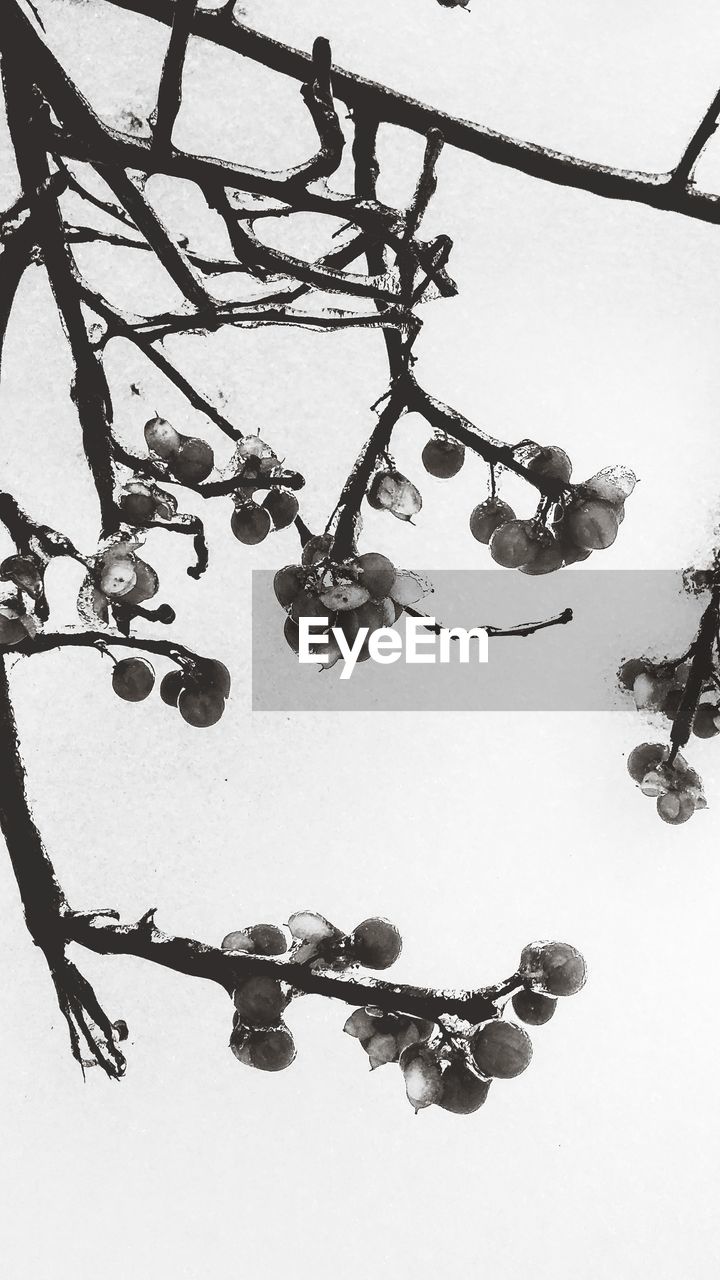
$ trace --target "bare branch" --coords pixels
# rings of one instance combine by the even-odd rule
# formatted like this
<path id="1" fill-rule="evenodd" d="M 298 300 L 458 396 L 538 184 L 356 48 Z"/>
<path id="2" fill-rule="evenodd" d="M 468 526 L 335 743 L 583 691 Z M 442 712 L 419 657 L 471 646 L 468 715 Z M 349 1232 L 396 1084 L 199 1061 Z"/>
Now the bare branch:
<path id="1" fill-rule="evenodd" d="M 529 636 L 541 630 L 560 625 L 565 625 L 573 621 L 573 610 L 567 607 L 560 613 L 549 618 L 537 622 L 523 623 L 508 627 L 503 627 L 484 623 L 476 624 L 492 638 L 520 638 Z M 441 624 L 428 618 L 425 629 L 439 635 L 448 629 Z M 405 613 L 419 619 L 424 619 L 428 616 L 410 606 L 405 606 Z M 455 635 L 451 635 L 451 639 L 456 639 Z"/>
<path id="2" fill-rule="evenodd" d="M 692 137 L 672 175 L 673 180 L 678 187 L 685 188 L 694 181 L 693 174 L 698 161 L 705 147 L 717 129 L 720 110 L 720 89 L 718 91 Z"/>
<path id="3" fill-rule="evenodd" d="M 162 153 L 171 149 L 173 128 L 181 105 L 183 68 L 193 20 L 197 6 L 197 0 L 176 0 L 169 43 L 161 74 L 153 130 L 153 146 Z"/>
<path id="4" fill-rule="evenodd" d="M 620 169 L 590 162 L 528 142 L 521 141 L 436 109 L 371 80 L 336 67 L 333 71 L 333 93 L 352 110 L 425 136 L 432 127 L 441 130 L 447 145 L 541 180 L 613 199 L 635 202 L 715 224 L 720 223 L 720 196 L 699 191 L 675 179 L 675 172 L 657 173 Z M 197 12 L 192 27 L 194 34 L 299 81 L 307 78 L 311 62 L 309 55 L 237 22 L 225 10 Z M 114 5 L 169 25 L 175 8 L 170 0 L 109 0 Z"/>

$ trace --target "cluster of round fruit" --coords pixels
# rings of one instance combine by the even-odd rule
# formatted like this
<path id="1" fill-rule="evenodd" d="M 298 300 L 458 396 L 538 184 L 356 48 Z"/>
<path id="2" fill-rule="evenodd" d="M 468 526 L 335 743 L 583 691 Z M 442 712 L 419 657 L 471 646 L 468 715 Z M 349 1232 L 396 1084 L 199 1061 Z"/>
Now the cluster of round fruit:
<path id="1" fill-rule="evenodd" d="M 230 467 L 233 477 L 242 482 L 234 493 L 231 526 L 234 536 L 245 544 L 254 545 L 263 541 L 272 530 L 279 530 L 291 525 L 298 513 L 299 505 L 294 493 L 276 484 L 269 488 L 262 502 L 256 502 L 252 495 L 253 480 L 264 481 L 280 472 L 282 465 L 274 451 L 257 435 L 248 435 L 239 441 Z M 156 417 L 145 423 L 144 434 L 149 451 L 165 464 L 171 477 L 181 483 L 196 484 L 206 480 L 214 469 L 215 461 L 212 448 L 202 439 L 182 435 L 164 419 Z M 141 523 L 156 514 L 168 519 L 162 512 L 167 496 L 140 482 L 133 482 L 123 505 L 123 511 L 141 512 Z"/>
<path id="2" fill-rule="evenodd" d="M 342 632 L 348 644 L 353 644 L 361 628 L 367 628 L 368 632 L 357 660 L 364 661 L 369 657 L 369 637 L 374 631 L 393 626 L 405 608 L 419 602 L 428 591 L 427 583 L 410 571 L 397 570 L 388 558 L 377 552 L 370 552 L 339 562 L 331 560 L 332 534 L 311 537 L 303 549 L 301 564 L 287 565 L 277 572 L 274 579 L 274 589 L 277 600 L 288 614 L 284 630 L 285 639 L 294 652 L 298 654 L 300 641 L 299 623 L 303 619 L 326 618 L 329 633 L 322 637 L 322 651 L 330 668 L 343 656 L 333 631 L 337 628 Z"/>
<path id="3" fill-rule="evenodd" d="M 238 1061 L 261 1070 L 276 1071 L 289 1066 L 296 1056 L 294 1038 L 281 1017 L 291 998 L 288 985 L 269 974 L 249 976 L 237 985 L 233 996 L 235 1008 L 230 1046 Z M 376 969 L 386 969 L 398 958 L 402 943 L 398 931 L 390 922 L 378 917 L 369 918 L 358 925 L 351 934 L 344 934 L 318 913 L 302 910 L 291 915 L 287 926 L 293 936 L 288 960 L 295 964 L 321 962 L 325 968 L 341 967 L 345 969 L 354 964 Z M 275 925 L 262 923 L 228 933 L 221 944 L 223 950 L 269 957 L 284 955 L 288 950 L 288 942 L 282 929 Z"/>
<path id="4" fill-rule="evenodd" d="M 582 484 L 570 485 L 571 463 L 565 451 L 555 446 L 528 446 L 527 472 L 564 487 L 557 501 L 541 503 L 540 513 L 530 519 L 518 519 L 512 508 L 495 494 L 475 507 L 470 516 L 470 531 L 477 540 L 489 546 L 492 558 L 503 567 L 518 569 L 527 575 L 542 575 L 588 558 L 594 550 L 606 549 L 612 545 L 624 516 L 624 503 L 635 487 L 635 475 L 625 468 L 615 466 L 604 468 Z"/>
<path id="5" fill-rule="evenodd" d="M 371 1070 L 390 1062 L 398 1063 L 403 1074 L 407 1097 L 416 1112 L 433 1104 L 457 1114 L 471 1114 L 485 1102 L 492 1079 L 511 1079 L 525 1070 L 532 1056 L 532 1044 L 524 1027 L 503 1020 L 499 1014 L 475 1026 L 459 1023 L 452 1033 L 438 1023 L 369 1007 L 356 1009 L 345 1022 L 344 1031 L 358 1040 L 369 1057 Z M 536 1026 L 546 1023 L 553 1014 L 559 997 L 575 994 L 584 984 L 586 974 L 584 960 L 576 950 L 566 944 L 543 942 L 531 944 L 523 950 L 519 970 L 520 988 L 513 997 L 512 1006 L 519 1021 Z"/>
<path id="6" fill-rule="evenodd" d="M 231 529 L 237 539 L 247 545 L 255 545 L 261 542 L 273 531 L 278 531 L 291 525 L 298 515 L 299 505 L 297 498 L 293 492 L 278 485 L 270 487 L 260 503 L 252 497 L 251 482 L 260 477 L 271 477 L 280 471 L 281 463 L 271 448 L 257 435 L 249 435 L 238 443 L 233 468 L 248 484 L 235 492 L 233 499 L 234 507 L 231 519 Z"/>
<path id="7" fill-rule="evenodd" d="M 701 777 L 688 763 L 679 751 L 670 763 L 670 747 L 661 743 L 644 743 L 635 747 L 630 753 L 627 760 L 628 771 L 644 796 L 655 799 L 657 812 L 662 820 L 672 825 L 684 824 L 697 810 L 705 809 L 707 805 Z"/>
<path id="8" fill-rule="evenodd" d="M 194 727 L 210 727 L 220 720 L 230 693 L 231 677 L 225 665 L 217 659 L 198 659 L 173 669 L 164 676 L 160 684 L 160 696 L 167 705 L 176 707 L 185 721 Z M 145 700 L 153 690 L 156 678 L 153 666 L 146 658 L 134 656 L 114 662 L 111 684 L 115 693 L 125 701 L 138 702 Z"/>
<path id="9" fill-rule="evenodd" d="M 147 525 L 156 519 L 169 520 L 176 514 L 178 505 L 174 496 L 158 488 L 153 482 L 133 480 L 125 485 L 120 495 L 118 505 L 126 523 L 137 526 Z"/>
<path id="10" fill-rule="evenodd" d="M 215 467 L 214 453 L 210 445 L 204 440 L 198 437 L 184 435 L 176 430 L 168 421 L 156 415 L 144 425 L 144 436 L 149 452 L 163 462 L 172 478 L 182 484 L 197 484 L 207 479 Z"/>
<path id="11" fill-rule="evenodd" d="M 620 686 L 632 693 L 638 710 L 661 714 L 672 722 L 677 716 L 691 667 L 690 660 L 655 662 L 645 658 L 628 659 L 622 665 L 618 673 Z M 700 738 L 711 738 L 720 734 L 720 697 L 713 681 L 705 681 L 693 716 L 691 728 L 693 734 Z"/>

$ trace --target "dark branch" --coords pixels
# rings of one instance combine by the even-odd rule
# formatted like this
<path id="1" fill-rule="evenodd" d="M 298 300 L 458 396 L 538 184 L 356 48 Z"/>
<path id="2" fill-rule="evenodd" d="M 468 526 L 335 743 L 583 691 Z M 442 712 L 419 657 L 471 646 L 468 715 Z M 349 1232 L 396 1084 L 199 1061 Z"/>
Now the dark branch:
<path id="1" fill-rule="evenodd" d="M 334 95 L 354 111 L 426 136 L 430 129 L 440 129 L 447 145 L 544 181 L 613 199 L 636 202 L 715 224 L 720 223 L 720 196 L 699 192 L 675 179 L 674 172 L 654 173 L 619 169 L 606 165 L 597 164 L 514 138 L 437 110 L 383 85 L 336 67 L 333 72 Z M 227 10 L 197 13 L 192 26 L 193 33 L 294 79 L 306 80 L 312 62 L 309 55 L 232 20 Z M 170 0 L 109 0 L 114 5 L 169 25 L 175 8 Z"/>
<path id="2" fill-rule="evenodd" d="M 162 153 L 171 150 L 173 128 L 181 105 L 183 68 L 193 20 L 197 6 L 197 0 L 176 0 L 169 43 L 162 70 L 153 128 L 153 146 Z"/>

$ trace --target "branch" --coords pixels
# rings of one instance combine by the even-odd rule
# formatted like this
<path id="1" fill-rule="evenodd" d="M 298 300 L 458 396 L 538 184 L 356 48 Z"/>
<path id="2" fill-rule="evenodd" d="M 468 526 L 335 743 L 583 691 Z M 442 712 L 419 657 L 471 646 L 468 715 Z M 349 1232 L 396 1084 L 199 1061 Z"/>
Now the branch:
<path id="1" fill-rule="evenodd" d="M 56 197 L 36 197 L 50 178 L 48 159 L 42 143 L 42 118 L 45 108 L 33 87 L 27 83 L 18 60 L 4 56 L 2 66 L 8 121 L 22 185 L 31 208 L 35 235 L 42 250 L 44 263 L 75 363 L 75 378 L 72 391 L 82 430 L 84 451 L 96 486 L 104 532 L 109 533 L 118 527 L 113 494 L 113 473 L 108 440 L 112 411 L 109 389 L 100 363 L 89 340 L 75 279 L 75 265 L 65 241 L 62 217 Z"/>
<path id="2" fill-rule="evenodd" d="M 496 1002 L 505 998 L 523 984 L 516 973 L 505 982 L 491 988 L 448 993 L 375 979 L 347 979 L 316 971 L 311 966 L 249 954 L 245 955 L 218 949 L 188 938 L 167 935 L 155 927 L 153 911 L 135 925 L 124 926 L 100 916 L 90 917 L 67 912 L 62 919 L 67 942 L 74 942 L 98 953 L 134 955 L 186 975 L 213 981 L 231 993 L 246 976 L 267 975 L 287 983 L 298 991 L 338 1000 L 351 1005 L 371 1005 L 385 1010 L 404 1013 L 432 1020 L 446 1014 L 458 1016 L 472 1023 L 494 1017 Z"/>
<path id="3" fill-rule="evenodd" d="M 564 625 L 573 621 L 573 612 L 571 608 L 566 608 L 560 613 L 550 618 L 537 622 L 526 623 L 508 627 L 501 627 L 491 624 L 479 624 L 479 628 L 485 631 L 490 638 L 517 638 L 530 636 L 541 630 L 560 625 Z M 426 629 L 438 635 L 447 630 L 443 625 L 427 620 Z M 428 616 L 410 606 L 405 606 L 405 613 L 419 619 L 423 619 Z M 456 635 L 451 635 L 451 639 L 456 639 Z"/>
<path id="4" fill-rule="evenodd" d="M 684 153 L 674 170 L 672 176 L 674 183 L 680 188 L 685 188 L 694 181 L 693 172 L 703 150 L 714 134 L 718 126 L 717 122 L 720 111 L 720 89 L 715 96 L 703 118 L 688 144 Z"/>
<path id="5" fill-rule="evenodd" d="M 153 654 L 167 658 L 175 663 L 192 665 L 202 660 L 197 653 L 174 641 L 128 636 L 102 631 L 79 631 L 75 632 L 42 632 L 13 646 L 12 655 L 31 656 L 63 648 L 94 648 L 100 651 L 117 646 Z"/>
<path id="6" fill-rule="evenodd" d="M 425 136 L 432 127 L 441 130 L 447 145 L 535 178 L 607 198 L 635 202 L 715 224 L 720 223 L 720 196 L 699 192 L 675 179 L 675 172 L 659 173 L 625 170 L 590 162 L 528 142 L 521 141 L 431 107 L 383 85 L 337 67 L 333 71 L 334 94 L 352 110 Z M 192 25 L 193 34 L 241 54 L 273 70 L 296 79 L 306 80 L 311 62 L 309 55 L 234 21 L 226 9 L 197 13 Z M 107 0 L 115 6 L 169 25 L 175 8 L 170 0 Z"/>
<path id="7" fill-rule="evenodd" d="M 181 105 L 183 68 L 193 19 L 197 8 L 197 0 L 175 0 L 171 34 L 161 74 L 153 130 L 153 146 L 160 152 L 170 152 L 173 128 Z"/>
<path id="8" fill-rule="evenodd" d="M 186 299 L 201 311 L 214 308 L 214 302 L 194 273 L 184 252 L 171 237 L 152 205 L 123 169 L 99 163 L 95 165 L 98 173 L 109 186 L 147 240 L 159 261 L 165 268 Z"/>

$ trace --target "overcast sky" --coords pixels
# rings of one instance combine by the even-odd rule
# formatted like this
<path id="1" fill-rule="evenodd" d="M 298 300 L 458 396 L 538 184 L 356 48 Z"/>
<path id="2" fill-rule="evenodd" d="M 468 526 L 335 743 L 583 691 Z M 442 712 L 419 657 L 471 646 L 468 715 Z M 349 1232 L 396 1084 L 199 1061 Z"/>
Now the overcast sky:
<path id="1" fill-rule="evenodd" d="M 251 712 L 251 570 L 275 568 L 297 555 L 290 530 L 248 549 L 231 538 L 229 501 L 205 509 L 212 566 L 198 585 L 186 577 L 187 545 L 158 533 L 146 549 L 177 612 L 176 637 L 232 667 L 234 694 L 218 727 L 194 732 L 155 697 L 133 707 L 112 696 L 108 662 L 91 653 L 55 653 L 15 667 L 13 687 L 35 813 L 69 899 L 78 907 L 114 906 L 130 921 L 156 905 L 160 928 L 214 942 L 233 928 L 312 907 L 347 929 L 374 912 L 393 918 L 405 938 L 397 978 L 445 987 L 488 984 L 512 972 L 525 942 L 550 936 L 574 943 L 588 956 L 588 987 L 534 1034 L 535 1058 L 521 1079 L 493 1084 L 486 1107 L 466 1119 L 434 1109 L 414 1118 L 396 1066 L 369 1074 L 364 1053 L 341 1031 L 347 1010 L 308 996 L 289 1010 L 299 1058 L 280 1076 L 249 1072 L 227 1050 L 232 1011 L 222 993 L 140 961 L 78 956 L 105 1008 L 131 1026 L 128 1077 L 117 1087 L 91 1072 L 83 1086 L 46 972 L 25 931 L 9 866 L 0 863 L 5 973 L 0 996 L 6 1274 L 70 1280 L 217 1274 L 427 1278 L 462 1265 L 506 1280 L 711 1279 L 720 1260 L 715 1231 L 718 1143 L 716 1043 L 705 985 L 716 964 L 720 753 L 712 741 L 692 748 L 711 807 L 678 830 L 661 824 L 626 776 L 623 754 L 660 730 L 623 708 L 601 713 Z M 718 521 L 720 364 L 720 234 L 715 227 L 538 183 L 468 156 L 445 152 L 427 230 L 451 234 L 459 297 L 427 306 L 417 373 L 425 385 L 497 436 L 563 444 L 581 478 L 615 461 L 641 477 L 615 547 L 592 558 L 593 569 L 676 570 L 703 557 Z M 488 126 L 605 164 L 670 169 L 716 90 L 720 69 L 720 9 L 709 0 L 554 0 L 443 10 L 431 0 L 248 3 L 246 20 L 307 50 L 318 32 L 330 36 L 336 61 Z M 302 508 L 311 527 L 322 527 L 374 418 L 369 408 L 387 385 L 382 338 L 261 329 L 168 347 L 243 430 L 258 429 L 308 480 Z M 3 363 L 1 480 L 35 514 L 91 549 L 98 526 L 69 392 L 70 361 L 46 285 L 36 268 L 21 287 Z M 178 144 L 276 168 L 298 160 L 311 140 L 297 88 L 215 49 L 197 48 L 189 58 Z M 168 31 L 99 1 L 41 0 L 50 40 L 101 114 L 113 124 L 151 111 Z M 425 478 L 419 457 L 427 432 L 409 417 L 392 445 L 398 466 L 423 488 L 424 508 L 415 528 L 370 511 L 362 544 L 422 571 L 489 568 L 488 556 L 467 531 L 467 515 L 488 489 L 484 466 L 471 458 L 454 482 Z M 135 445 L 154 410 L 226 451 L 220 438 L 136 353 L 119 346 L 108 354 L 119 433 Z M 120 301 L 159 309 L 176 301 L 172 287 L 124 253 L 110 259 L 88 248 L 78 261 Z M 384 196 L 400 200 L 411 192 L 423 143 L 399 130 L 383 134 Z M 147 188 L 175 229 L 192 228 L 211 252 L 216 236 L 186 184 L 157 180 Z M 679 650 L 690 640 L 680 611 L 646 638 L 656 652 Z M 72 624 L 75 566 L 52 568 L 61 621 Z M 610 670 L 636 618 L 615 620 L 597 657 Z M 3 206 L 17 194 L 5 130 L 0 138 Z M 720 159 L 709 148 L 698 178 L 720 191 Z M 523 641 L 530 681 L 544 679 L 532 639 Z M 319 233 L 308 221 L 292 233 L 300 251 Z M 507 491 L 527 515 L 533 504 L 519 484 Z"/>

